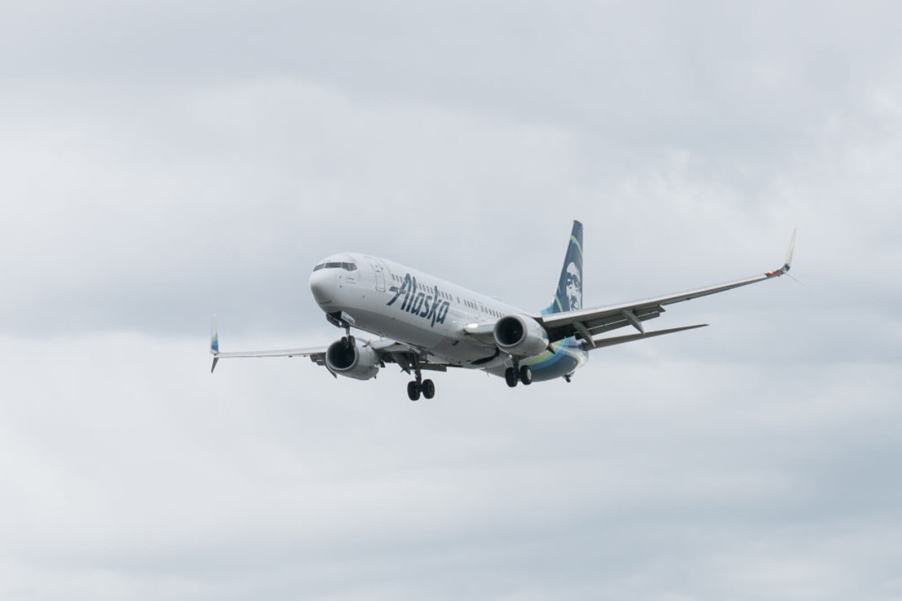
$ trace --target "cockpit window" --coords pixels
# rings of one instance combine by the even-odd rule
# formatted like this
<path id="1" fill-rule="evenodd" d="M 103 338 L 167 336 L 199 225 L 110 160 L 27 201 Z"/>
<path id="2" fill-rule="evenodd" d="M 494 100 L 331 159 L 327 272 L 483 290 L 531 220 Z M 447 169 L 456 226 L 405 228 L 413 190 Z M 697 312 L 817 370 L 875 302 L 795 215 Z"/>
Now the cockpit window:
<path id="1" fill-rule="evenodd" d="M 317 271 L 323 269 L 343 269 L 347 271 L 353 271 L 357 270 L 356 264 L 348 262 L 328 262 L 324 263 L 318 264 L 314 267 L 313 271 Z"/>

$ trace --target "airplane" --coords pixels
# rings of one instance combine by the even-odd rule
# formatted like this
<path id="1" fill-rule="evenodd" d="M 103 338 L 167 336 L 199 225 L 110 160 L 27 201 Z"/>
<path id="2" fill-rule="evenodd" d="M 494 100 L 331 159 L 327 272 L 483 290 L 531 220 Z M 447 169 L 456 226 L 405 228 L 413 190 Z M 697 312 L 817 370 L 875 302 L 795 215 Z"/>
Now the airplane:
<path id="1" fill-rule="evenodd" d="M 390 362 L 414 378 L 406 385 L 410 401 L 435 397 L 434 381 L 423 378 L 423 372 L 445 372 L 452 368 L 477 369 L 504 378 L 509 387 L 540 381 L 562 379 L 569 383 L 575 371 L 586 363 L 591 350 L 704 327 L 709 324 L 697 324 L 646 332 L 644 322 L 659 317 L 669 305 L 776 278 L 790 271 L 796 235 L 794 230 L 783 266 L 773 271 L 717 285 L 631 302 L 588 308 L 583 308 L 583 224 L 574 220 L 552 304 L 539 312 L 527 311 L 388 259 L 353 252 L 330 255 L 315 265 L 309 279 L 310 292 L 330 323 L 345 330 L 345 336 L 325 347 L 255 351 L 221 352 L 215 323 L 209 348 L 213 357 L 212 374 L 221 358 L 307 357 L 334 375 L 361 380 L 373 379 Z M 374 339 L 356 338 L 351 332 L 352 327 L 379 337 Z M 615 336 L 602 335 L 615 330 L 632 327 L 637 333 Z"/>

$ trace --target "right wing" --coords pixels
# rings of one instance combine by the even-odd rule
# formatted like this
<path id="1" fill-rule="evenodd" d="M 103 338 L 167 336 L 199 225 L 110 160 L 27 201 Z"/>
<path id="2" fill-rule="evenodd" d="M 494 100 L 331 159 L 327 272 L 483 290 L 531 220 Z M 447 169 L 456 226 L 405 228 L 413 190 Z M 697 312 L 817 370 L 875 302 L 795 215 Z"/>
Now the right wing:
<path id="1" fill-rule="evenodd" d="M 410 373 L 412 369 L 418 368 L 423 370 L 444 371 L 453 365 L 438 360 L 424 351 L 415 347 L 386 338 L 382 338 L 375 340 L 356 339 L 362 344 L 370 347 L 376 352 L 384 368 L 384 363 L 397 363 L 403 371 Z M 326 365 L 325 356 L 329 346 L 267 350 L 229 352 L 220 352 L 218 333 L 214 327 L 210 344 L 210 352 L 213 357 L 211 373 L 213 373 L 220 359 L 229 358 L 309 357 L 316 364 L 324 367 L 335 375 Z"/>
<path id="2" fill-rule="evenodd" d="M 219 346 L 218 332 L 214 330 L 211 337 L 210 348 L 210 352 L 213 357 L 211 372 L 212 374 L 215 369 L 219 360 L 223 358 L 257 358 L 280 357 L 310 357 L 316 363 L 320 365 L 325 365 L 325 354 L 327 347 L 298 348 L 271 350 L 244 351 L 232 352 L 220 352 Z"/>

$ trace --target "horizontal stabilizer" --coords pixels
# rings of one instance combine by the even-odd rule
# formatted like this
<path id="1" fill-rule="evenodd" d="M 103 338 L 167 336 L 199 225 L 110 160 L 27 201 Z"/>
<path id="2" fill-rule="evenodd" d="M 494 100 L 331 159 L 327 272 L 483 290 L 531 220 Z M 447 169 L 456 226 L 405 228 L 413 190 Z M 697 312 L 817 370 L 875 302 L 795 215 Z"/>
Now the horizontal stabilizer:
<path id="1" fill-rule="evenodd" d="M 666 329 L 636 334 L 612 337 L 593 337 L 593 347 L 583 344 L 586 350 L 616 345 L 654 337 L 669 334 L 695 329 L 708 326 L 708 324 L 698 324 L 688 326 Z"/>

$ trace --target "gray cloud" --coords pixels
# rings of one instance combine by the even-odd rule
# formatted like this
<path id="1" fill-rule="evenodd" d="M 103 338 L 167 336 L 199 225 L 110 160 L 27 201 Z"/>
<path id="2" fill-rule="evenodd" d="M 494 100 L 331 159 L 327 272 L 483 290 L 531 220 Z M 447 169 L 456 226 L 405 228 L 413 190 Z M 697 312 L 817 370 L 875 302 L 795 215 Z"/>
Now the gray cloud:
<path id="1" fill-rule="evenodd" d="M 307 363 L 230 364 L 211 381 L 191 339 L 178 344 L 119 334 L 60 345 L 54 354 L 42 343 L 4 343 L 5 383 L 21 393 L 4 405 L 4 469 L 4 555 L 21 564 L 7 581 L 57 598 L 41 581 L 55 574 L 91 598 L 111 590 L 194 598 L 393 596 L 619 596 L 660 597 L 668 592 L 693 597 L 841 596 L 857 589 L 873 599 L 893 593 L 899 493 L 890 476 L 900 442 L 893 424 L 898 370 L 844 367 L 827 372 L 817 367 L 761 378 L 758 368 L 692 364 L 673 357 L 653 362 L 603 357 L 562 394 L 559 387 L 511 392 L 474 373 L 446 379 L 441 401 L 414 407 L 394 394 L 404 379 L 392 374 L 348 391 Z M 45 361 L 54 362 L 56 387 L 32 384 Z M 139 349 L 140 363 L 120 352 L 123 348 Z"/>
<path id="2" fill-rule="evenodd" d="M 0 597 L 7 599 L 362 599 L 385 598 L 891 599 L 900 596 L 899 487 L 892 476 L 900 449 L 898 395 L 902 327 L 897 316 L 902 139 L 902 89 L 894 3 L 765 3 L 746 8 L 710 3 L 382 3 L 91 3 L 36 2 L 0 8 L 0 274 Z M 586 223 L 586 303 L 616 302 L 750 274 L 779 265 L 792 226 L 802 226 L 793 282 L 784 280 L 672 308 L 661 325 L 710 322 L 713 328 L 597 353 L 574 381 L 510 391 L 495 379 L 471 372 L 442 376 L 436 401 L 414 405 L 401 398 L 405 378 L 388 369 L 375 383 L 337 382 L 306 360 L 228 363 L 211 379 L 205 348 L 209 316 L 218 313 L 225 348 L 327 342 L 337 335 L 310 299 L 305 282 L 312 263 L 329 253 L 350 248 L 387 256 L 535 310 L 548 303 L 572 218 Z"/>

